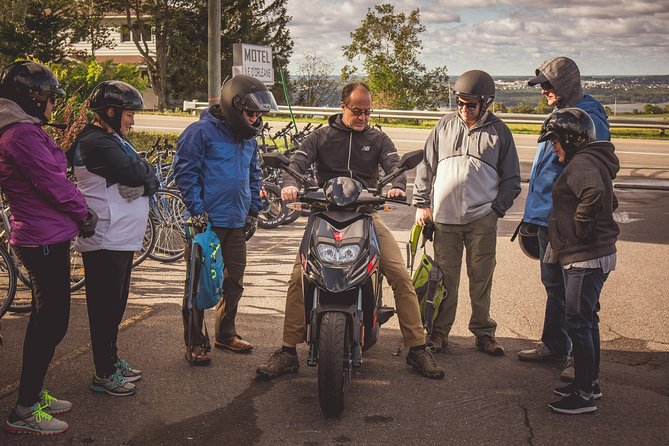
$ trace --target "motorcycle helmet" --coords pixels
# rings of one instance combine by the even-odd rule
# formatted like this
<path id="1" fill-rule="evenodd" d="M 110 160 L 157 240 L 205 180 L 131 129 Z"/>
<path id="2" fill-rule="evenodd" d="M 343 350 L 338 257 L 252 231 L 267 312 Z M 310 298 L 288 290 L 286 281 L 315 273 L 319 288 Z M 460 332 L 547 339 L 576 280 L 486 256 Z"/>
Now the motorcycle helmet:
<path id="1" fill-rule="evenodd" d="M 48 99 L 55 101 L 56 98 L 65 96 L 65 92 L 59 84 L 58 80 L 52 71 L 40 63 L 25 60 L 15 62 L 5 67 L 0 75 L 0 97 L 8 99 L 16 103 L 29 115 L 41 119 L 44 124 L 47 120 L 44 115 Z"/>
<path id="2" fill-rule="evenodd" d="M 554 111 L 544 122 L 538 140 L 540 142 L 556 139 L 560 141 L 562 148 L 568 156 L 584 145 L 588 143 L 596 140 L 596 133 L 594 122 L 586 112 L 578 108 L 564 108 Z"/>
<path id="3" fill-rule="evenodd" d="M 522 252 L 530 258 L 536 260 L 540 260 L 539 242 L 537 233 L 538 231 L 538 225 L 522 223 L 520 226 L 518 234 L 519 238 L 519 242 Z"/>
<path id="4" fill-rule="evenodd" d="M 100 82 L 93 90 L 89 98 L 89 108 L 93 111 L 118 134 L 120 134 L 121 115 L 123 110 L 140 110 L 144 109 L 143 98 L 137 89 L 125 82 L 112 80 Z M 109 107 L 114 108 L 115 112 L 113 117 L 109 117 L 106 111 Z"/>
<path id="5" fill-rule="evenodd" d="M 453 93 L 457 96 L 469 99 L 475 99 L 479 101 L 481 105 L 479 116 L 481 116 L 493 102 L 495 95 L 495 83 L 491 76 L 486 72 L 479 70 L 471 70 L 462 74 L 456 81 L 452 89 Z"/>
<path id="6" fill-rule="evenodd" d="M 246 75 L 238 75 L 224 82 L 221 91 L 220 105 L 222 114 L 231 127 L 236 137 L 243 139 L 247 139 L 255 137 L 262 131 L 263 123 L 261 115 L 252 125 L 242 115 L 244 111 L 262 113 L 268 113 L 273 110 L 277 112 L 278 108 L 273 95 L 263 83 L 257 79 Z"/>

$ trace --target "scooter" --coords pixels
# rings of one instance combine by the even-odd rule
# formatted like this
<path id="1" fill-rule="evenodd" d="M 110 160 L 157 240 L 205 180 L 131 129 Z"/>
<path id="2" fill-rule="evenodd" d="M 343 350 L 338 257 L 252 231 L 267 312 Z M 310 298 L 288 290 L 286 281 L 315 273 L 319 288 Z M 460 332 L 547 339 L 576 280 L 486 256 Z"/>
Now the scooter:
<path id="1" fill-rule="evenodd" d="M 309 349 L 307 364 L 318 368 L 318 392 L 320 405 L 326 416 L 339 416 L 344 409 L 346 392 L 351 379 L 352 369 L 362 366 L 362 353 L 377 342 L 380 326 L 394 315 L 393 307 L 382 306 L 382 289 L 383 277 L 379 269 L 380 250 L 371 212 L 390 206 L 386 202 L 407 204 L 405 199 L 399 200 L 386 197 L 382 192 L 383 187 L 408 170 L 418 165 L 423 159 L 422 149 L 403 155 L 397 170 L 381 178 L 375 190 L 365 190 L 361 183 L 349 177 L 337 177 L 327 181 L 322 188 L 313 185 L 308 177 L 290 168 L 288 158 L 279 153 L 262 154 L 265 164 L 286 171 L 304 186 L 298 197 L 299 202 L 288 204 L 295 208 L 311 210 L 299 251 L 302 267 L 302 282 Z"/>

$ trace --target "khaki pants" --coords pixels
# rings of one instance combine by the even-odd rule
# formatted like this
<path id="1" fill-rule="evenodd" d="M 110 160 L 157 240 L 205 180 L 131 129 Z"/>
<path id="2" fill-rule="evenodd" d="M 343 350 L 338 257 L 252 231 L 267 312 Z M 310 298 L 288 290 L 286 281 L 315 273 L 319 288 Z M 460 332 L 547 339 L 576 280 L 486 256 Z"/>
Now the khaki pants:
<path id="1" fill-rule="evenodd" d="M 497 323 L 490 317 L 491 290 L 493 275 L 496 264 L 496 242 L 497 216 L 493 211 L 484 217 L 464 225 L 456 225 L 435 223 L 435 237 L 434 241 L 435 261 L 444 273 L 445 286 L 448 292 L 447 298 L 441 305 L 434 327 L 432 336 L 438 337 L 447 343 L 448 336 L 454 322 L 457 308 L 463 249 L 466 249 L 466 261 L 472 312 L 468 329 L 476 336 L 488 335 L 494 338 Z"/>
<path id="2" fill-rule="evenodd" d="M 405 345 L 409 347 L 425 344 L 425 337 L 419 311 L 418 300 L 400 250 L 394 237 L 377 212 L 372 214 L 376 229 L 381 253 L 380 262 L 380 269 L 393 290 L 400 327 Z M 302 287 L 300 258 L 298 254 L 290 277 L 286 300 L 283 339 L 285 345 L 292 346 L 306 341 L 306 325 L 304 313 L 304 299 Z"/>

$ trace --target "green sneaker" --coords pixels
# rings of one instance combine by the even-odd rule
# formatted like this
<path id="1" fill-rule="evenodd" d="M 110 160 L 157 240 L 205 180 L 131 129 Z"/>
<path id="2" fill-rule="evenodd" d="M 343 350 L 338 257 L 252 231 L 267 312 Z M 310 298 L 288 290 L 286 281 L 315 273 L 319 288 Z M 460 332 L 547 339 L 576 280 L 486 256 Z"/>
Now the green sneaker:
<path id="1" fill-rule="evenodd" d="M 54 415 L 66 413 L 72 409 L 72 403 L 68 401 L 58 399 L 52 396 L 46 389 L 42 389 L 39 396 L 40 400 L 39 403 L 43 411 L 51 415 Z"/>
<path id="2" fill-rule="evenodd" d="M 142 377 L 142 372 L 143 371 L 131 368 L 127 361 L 119 358 L 115 365 L 115 366 L 121 373 L 126 382 L 134 382 L 140 380 Z"/>
<path id="3" fill-rule="evenodd" d="M 296 373 L 299 368 L 298 354 L 293 355 L 280 349 L 272 353 L 267 363 L 259 366 L 256 371 L 259 379 L 271 379 L 289 373 Z"/>
<path id="4" fill-rule="evenodd" d="M 54 418 L 49 413 L 45 412 L 39 402 L 29 408 L 25 409 L 25 414 L 18 405 L 11 413 L 5 424 L 4 428 L 7 432 L 20 434 L 24 433 L 36 435 L 56 435 L 66 431 L 69 427 L 67 423 Z"/>

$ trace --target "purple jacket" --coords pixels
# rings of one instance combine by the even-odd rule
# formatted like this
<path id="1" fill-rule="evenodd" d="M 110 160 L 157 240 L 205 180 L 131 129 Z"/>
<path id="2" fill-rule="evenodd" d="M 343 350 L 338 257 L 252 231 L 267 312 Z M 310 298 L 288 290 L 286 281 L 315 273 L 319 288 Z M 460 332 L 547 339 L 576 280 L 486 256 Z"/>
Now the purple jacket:
<path id="1" fill-rule="evenodd" d="M 72 239 L 79 233 L 79 224 L 85 220 L 87 212 L 86 202 L 82 194 L 66 176 L 67 161 L 64 153 L 44 130 L 11 101 L 0 99 L 0 187 L 9 201 L 11 212 L 10 223 L 12 228 L 10 243 L 17 246 L 35 246 L 59 243 Z"/>

